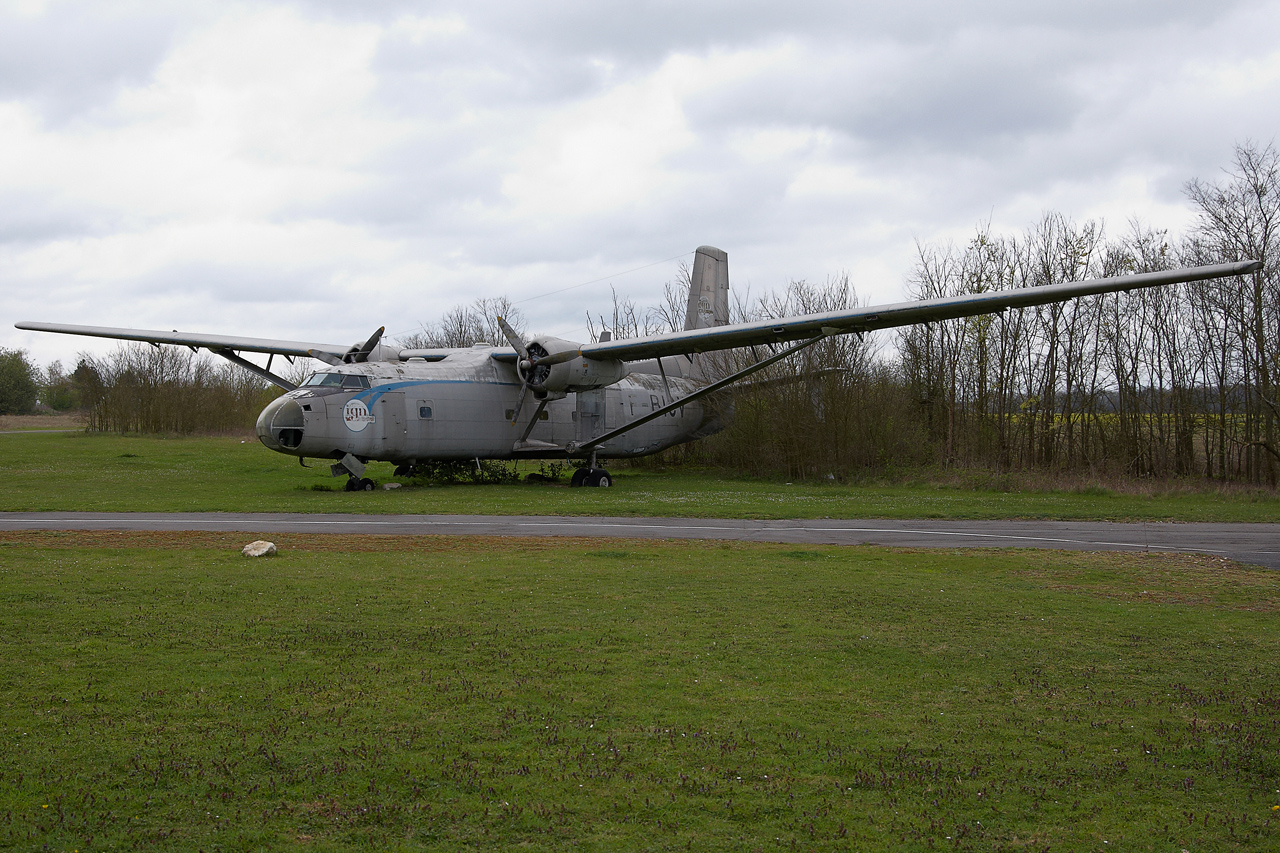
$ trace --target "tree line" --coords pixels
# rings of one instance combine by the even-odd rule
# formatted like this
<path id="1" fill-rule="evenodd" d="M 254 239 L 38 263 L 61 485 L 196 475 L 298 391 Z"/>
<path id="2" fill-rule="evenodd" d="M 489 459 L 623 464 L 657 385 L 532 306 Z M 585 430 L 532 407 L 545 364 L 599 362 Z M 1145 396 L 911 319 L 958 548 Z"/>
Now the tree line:
<path id="1" fill-rule="evenodd" d="M 1118 237 L 1107 237 L 1100 222 L 1074 223 L 1059 213 L 1048 213 L 1021 235 L 998 235 L 983 227 L 964 247 L 921 245 L 909 281 L 913 297 L 934 298 L 1246 259 L 1263 260 L 1263 270 L 1245 277 L 1097 296 L 1044 306 L 901 328 L 882 353 L 858 338 L 832 339 L 735 393 L 730 429 L 703 444 L 672 453 L 677 458 L 793 477 L 845 476 L 859 469 L 925 465 L 994 471 L 1072 471 L 1112 477 L 1191 477 L 1276 486 L 1280 467 L 1280 268 L 1280 158 L 1273 146 L 1239 145 L 1224 181 L 1190 181 L 1184 188 L 1197 213 L 1193 228 L 1179 238 L 1134 222 Z M 739 319 L 767 319 L 810 310 L 831 310 L 857 301 L 842 277 L 817 288 L 800 282 L 737 311 Z"/>
<path id="2" fill-rule="evenodd" d="M 31 363 L 22 351 L 0 351 L 0 414 L 28 414 L 35 411 L 80 412 L 89 431 L 193 434 L 239 432 L 252 427 L 260 410 L 280 393 L 279 389 L 224 361 L 179 347 L 154 347 L 143 344 L 125 344 L 103 357 L 81 354 L 74 370 L 67 374 L 57 360 L 43 370 Z"/>
<path id="3" fill-rule="evenodd" d="M 963 246 L 922 244 L 908 279 L 912 297 L 933 298 L 1245 259 L 1262 260 L 1261 271 L 1237 279 L 1170 286 L 902 328 L 892 336 L 834 336 L 757 375 L 720 401 L 733 410 L 725 433 L 666 452 L 663 461 L 714 465 L 747 473 L 804 477 L 849 476 L 861 471 L 933 466 L 990 471 L 1070 471 L 1117 477 L 1190 477 L 1274 486 L 1280 478 L 1280 160 L 1274 146 L 1237 145 L 1231 166 L 1219 182 L 1192 180 L 1183 188 L 1196 213 L 1191 229 L 1177 236 L 1135 222 L 1113 237 L 1097 222 L 1076 223 L 1052 211 L 1019 235 L 996 234 L 984 226 Z M 278 390 L 226 363 L 179 348 L 124 345 L 107 357 L 82 356 L 69 375 L 56 362 L 41 372 L 16 351 L 0 350 L 0 413 L 30 410 L 37 399 L 55 409 L 82 408 L 90 430 L 164 432 L 245 430 Z M 504 344 L 496 317 L 524 325 L 508 299 L 498 297 L 456 307 L 398 343 L 412 347 L 466 347 L 477 341 Z M 818 284 L 794 281 L 779 293 L 733 296 L 732 321 L 760 320 L 851 307 L 859 301 L 846 275 Z M 612 316 L 587 317 L 593 341 L 606 328 L 618 339 L 675 330 L 682 325 L 690 270 L 683 268 L 677 280 L 666 285 L 661 303 L 646 310 L 615 294 Z M 719 370 L 731 370 L 764 356 L 763 352 L 737 351 L 710 356 Z"/>

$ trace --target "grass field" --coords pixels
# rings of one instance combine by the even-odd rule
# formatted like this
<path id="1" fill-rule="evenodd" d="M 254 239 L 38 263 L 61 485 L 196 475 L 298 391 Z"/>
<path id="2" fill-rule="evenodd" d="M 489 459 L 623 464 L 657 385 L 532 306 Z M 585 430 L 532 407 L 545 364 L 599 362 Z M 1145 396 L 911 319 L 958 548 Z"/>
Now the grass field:
<path id="1" fill-rule="evenodd" d="M 1275 850 L 1280 844 L 1280 576 L 1202 557 L 1035 552 L 961 552 L 691 543 L 283 536 L 280 557 L 253 561 L 237 554 L 246 538 L 212 534 L 0 533 L 0 848 L 26 850 L 460 848 L 774 850 Z"/>
<path id="2" fill-rule="evenodd" d="M 1220 492 L 1195 488 L 1135 491 L 1089 487 L 1061 490 L 1006 491 L 928 485 L 785 483 L 727 477 L 712 473 L 662 473 L 616 468 L 616 487 L 606 490 L 537 485 L 422 487 L 354 494 L 337 491 L 342 481 L 331 478 L 324 460 L 312 460 L 313 468 L 302 468 L 292 459 L 268 451 L 254 440 L 222 437 L 169 438 L 74 434 L 0 434 L 0 510 L 232 511 L 521 514 L 767 518 L 1013 518 L 1280 522 L 1280 496 L 1273 492 L 1235 490 Z M 370 477 L 391 481 L 392 465 L 371 464 Z M 536 463 L 522 463 L 521 472 L 535 471 Z"/>

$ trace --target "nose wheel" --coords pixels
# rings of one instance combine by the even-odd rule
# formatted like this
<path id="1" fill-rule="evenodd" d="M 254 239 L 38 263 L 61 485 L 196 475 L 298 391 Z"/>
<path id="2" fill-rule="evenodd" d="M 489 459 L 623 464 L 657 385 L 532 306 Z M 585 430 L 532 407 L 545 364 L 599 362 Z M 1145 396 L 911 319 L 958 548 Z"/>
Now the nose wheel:
<path id="1" fill-rule="evenodd" d="M 372 479 L 364 478 L 350 477 L 344 486 L 344 491 L 350 492 L 363 491 L 372 491 L 376 489 L 376 483 Z"/>

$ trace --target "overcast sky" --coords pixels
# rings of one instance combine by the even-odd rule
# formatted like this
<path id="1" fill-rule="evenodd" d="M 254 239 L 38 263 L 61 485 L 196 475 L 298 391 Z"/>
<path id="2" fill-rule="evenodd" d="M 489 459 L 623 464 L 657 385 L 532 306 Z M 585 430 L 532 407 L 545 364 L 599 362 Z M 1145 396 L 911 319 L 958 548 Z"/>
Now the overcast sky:
<path id="1" fill-rule="evenodd" d="M 732 288 L 753 293 L 848 271 L 862 298 L 900 300 L 917 243 L 962 242 L 987 219 L 999 231 L 1020 231 L 1049 209 L 1123 231 L 1132 216 L 1178 233 L 1191 219 L 1181 188 L 1191 178 L 1217 179 L 1239 141 L 1273 142 L 1280 112 L 1280 0 L 1086 0 L 1050 5 L 1011 0 L 983 2 L 556 2 L 160 2 L 0 0 L 0 346 L 25 348 L 40 364 L 115 344 L 16 331 L 12 322 L 31 319 L 351 343 L 383 324 L 394 335 L 482 295 L 519 299 L 531 330 L 586 340 L 586 312 L 608 312 L 611 284 L 643 305 L 654 301 L 699 244 L 728 251 Z M 529 300 L 602 277 L 599 283 Z"/>

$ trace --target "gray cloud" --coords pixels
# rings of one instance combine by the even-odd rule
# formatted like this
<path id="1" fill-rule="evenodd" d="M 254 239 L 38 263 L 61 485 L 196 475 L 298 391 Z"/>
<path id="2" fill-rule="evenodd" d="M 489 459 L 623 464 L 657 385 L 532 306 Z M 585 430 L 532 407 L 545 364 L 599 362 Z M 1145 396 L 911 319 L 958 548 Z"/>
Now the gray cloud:
<path id="1" fill-rule="evenodd" d="M 46 122 L 58 124 L 78 118 L 110 101 L 122 86 L 143 84 L 170 47 L 180 21 L 175 11 L 145 10 L 129 5 L 121 7 L 97 3 L 74 7 L 54 5 L 49 13 L 32 17 L 5 17 L 0 28 L 0 100 L 21 100 L 35 103 Z"/>
<path id="2" fill-rule="evenodd" d="M 896 300 L 916 240 L 961 238 L 985 218 L 1016 229 L 1049 207 L 1077 217 L 1177 214 L 1186 179 L 1214 176 L 1236 140 L 1273 134 L 1266 108 L 1277 96 L 1275 47 L 1239 34 L 1272 31 L 1280 21 L 1276 2 L 1082 2 L 1046 8 L 1020 2 L 861 4 L 830 2 L 485 3 L 310 2 L 285 5 L 56 3 L 35 17 L 0 16 L 0 106 L 13 122 L 0 138 L 0 158 L 19 142 L 22 110 L 31 110 L 45 136 L 20 139 L 34 175 L 0 172 L 0 313 L 4 318 L 110 322 L 332 340 L 351 340 L 382 323 L 408 328 L 458 302 L 501 293 L 520 299 L 604 276 L 602 284 L 520 304 L 534 328 L 560 332 L 607 308 L 610 281 L 640 301 L 654 300 L 677 265 L 609 276 L 711 242 L 730 251 L 736 290 L 855 269 L 862 292 Z M 254 46 L 276 44 L 286 66 L 299 40 L 330 39 L 297 62 L 378 31 L 369 55 L 352 47 L 339 78 L 320 74 L 310 90 L 290 78 L 224 82 L 216 61 L 200 91 L 145 102 L 155 129 L 115 105 L 121 92 L 145 93 L 160 68 L 226 15 L 249 17 L 284 9 Z M 66 353 L 67 342 L 9 333 L 0 342 Z M 133 179 L 95 183 L 118 163 Z M 425 16 L 444 23 L 412 29 L 394 22 Z M 101 166 L 57 172 L 82 156 Z M 213 39 L 199 49 L 231 51 L 239 48 Z M 156 162 L 130 162 L 140 144 Z"/>

